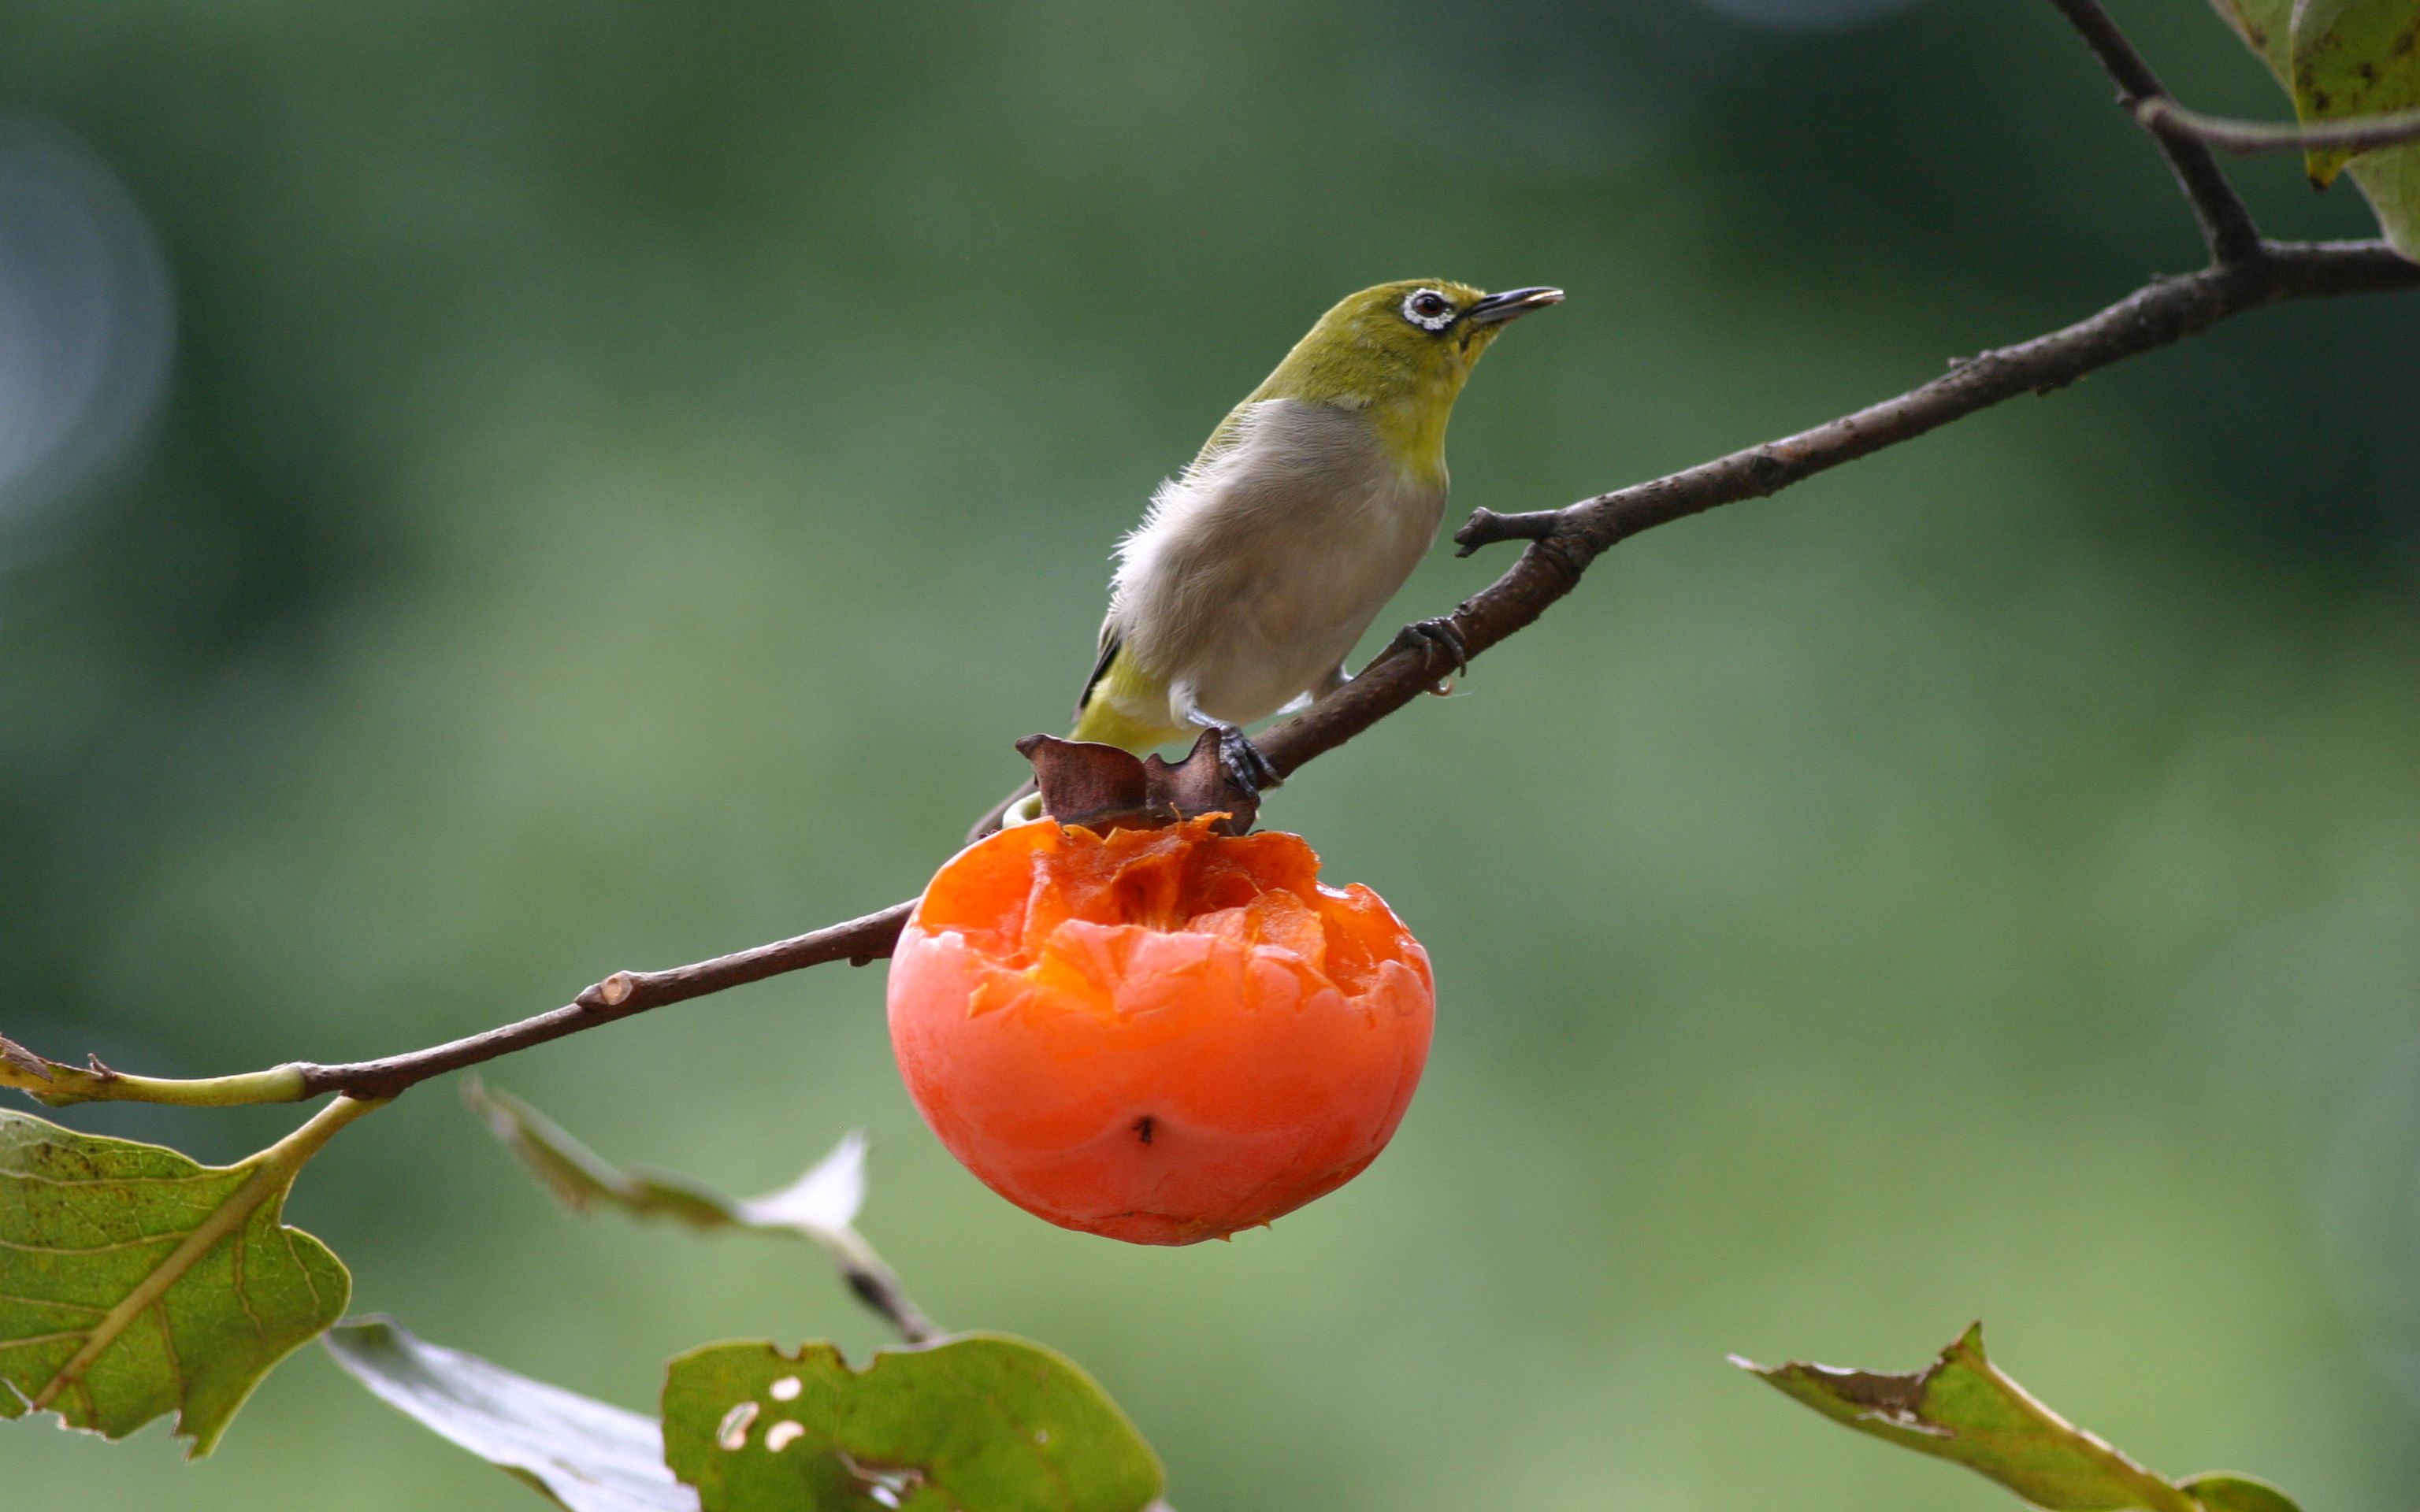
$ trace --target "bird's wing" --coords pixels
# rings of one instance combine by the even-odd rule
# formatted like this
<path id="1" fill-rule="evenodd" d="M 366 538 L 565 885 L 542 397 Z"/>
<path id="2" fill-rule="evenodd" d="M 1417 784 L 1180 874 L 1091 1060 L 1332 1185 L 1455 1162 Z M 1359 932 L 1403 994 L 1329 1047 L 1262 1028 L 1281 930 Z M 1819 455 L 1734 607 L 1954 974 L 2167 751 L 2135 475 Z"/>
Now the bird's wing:
<path id="1" fill-rule="evenodd" d="M 1124 634 L 1113 614 L 1104 620 L 1098 638 L 1098 654 L 1078 701 L 1076 711 L 1078 717 L 1090 703 L 1094 691 L 1106 674 L 1124 644 Z"/>

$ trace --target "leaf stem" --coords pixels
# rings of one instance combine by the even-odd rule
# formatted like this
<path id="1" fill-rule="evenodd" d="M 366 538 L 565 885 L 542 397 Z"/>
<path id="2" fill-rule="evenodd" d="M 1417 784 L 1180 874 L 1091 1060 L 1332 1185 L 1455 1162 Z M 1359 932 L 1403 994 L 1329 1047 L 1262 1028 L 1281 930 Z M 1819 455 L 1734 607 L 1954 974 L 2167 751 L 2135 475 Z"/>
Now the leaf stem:
<path id="1" fill-rule="evenodd" d="M 908 1345 L 925 1344 L 943 1337 L 945 1332 L 908 1297 L 896 1274 L 852 1225 L 812 1236 L 838 1270 L 847 1289 L 859 1302 L 891 1325 Z"/>
<path id="2" fill-rule="evenodd" d="M 2240 155 L 2286 150 L 2348 150 L 2357 152 L 2420 140 L 2420 108 L 2312 124 L 2257 122 L 2217 117 L 2188 109 L 2165 95 L 2139 100 L 2132 108 L 2135 118 L 2149 131 L 2165 140 L 2195 140 Z"/>
<path id="3" fill-rule="evenodd" d="M 386 1105 L 392 1100 L 341 1095 L 284 1138 L 242 1163 L 260 1171 L 282 1176 L 288 1181 L 347 1125 Z"/>

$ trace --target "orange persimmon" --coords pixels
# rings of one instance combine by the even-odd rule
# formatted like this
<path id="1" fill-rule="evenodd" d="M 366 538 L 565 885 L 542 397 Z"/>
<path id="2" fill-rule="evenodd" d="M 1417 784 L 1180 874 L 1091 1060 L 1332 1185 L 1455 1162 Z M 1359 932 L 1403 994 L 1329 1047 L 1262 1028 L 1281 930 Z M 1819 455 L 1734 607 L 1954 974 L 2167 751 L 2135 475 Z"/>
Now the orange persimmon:
<path id="1" fill-rule="evenodd" d="M 1185 1244 L 1264 1224 L 1337 1188 L 1374 1160 L 1402 1119 L 1425 1062 L 1434 1019 L 1434 982 L 1425 951 L 1373 891 L 1321 886 L 1316 853 L 1295 834 L 1218 835 L 1207 818 L 1161 828 L 1094 831 L 1045 820 L 999 831 L 960 853 L 931 882 L 894 949 L 887 995 L 894 1054 L 915 1103 L 943 1143 L 973 1174 L 1012 1202 L 1060 1226 L 1140 1243 Z"/>

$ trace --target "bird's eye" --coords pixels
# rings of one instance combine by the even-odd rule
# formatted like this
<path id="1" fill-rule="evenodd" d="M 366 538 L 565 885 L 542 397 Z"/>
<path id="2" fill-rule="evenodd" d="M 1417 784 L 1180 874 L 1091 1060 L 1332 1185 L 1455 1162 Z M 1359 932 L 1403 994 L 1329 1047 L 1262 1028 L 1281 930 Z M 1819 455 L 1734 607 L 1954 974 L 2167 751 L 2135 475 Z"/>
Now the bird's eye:
<path id="1" fill-rule="evenodd" d="M 1458 313 L 1453 303 L 1435 289 L 1420 288 L 1406 296 L 1402 306 L 1402 313 L 1407 321 L 1426 331 L 1440 332 L 1452 323 Z"/>

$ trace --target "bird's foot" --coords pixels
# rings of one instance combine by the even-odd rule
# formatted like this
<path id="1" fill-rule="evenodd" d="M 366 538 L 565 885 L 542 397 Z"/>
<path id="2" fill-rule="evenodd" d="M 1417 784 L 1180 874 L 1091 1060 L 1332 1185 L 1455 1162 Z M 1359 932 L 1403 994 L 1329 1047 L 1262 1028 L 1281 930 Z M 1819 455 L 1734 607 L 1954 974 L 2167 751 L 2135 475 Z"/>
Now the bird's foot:
<path id="1" fill-rule="evenodd" d="M 1280 785 L 1283 777 L 1264 753 L 1236 726 L 1219 723 L 1209 726 L 1218 733 L 1220 763 L 1229 779 L 1245 792 L 1256 797 L 1264 791 Z"/>
<path id="2" fill-rule="evenodd" d="M 1452 677 L 1468 672 L 1468 650 L 1461 632 L 1450 617 L 1438 617 L 1407 624 L 1396 635 L 1392 646 L 1419 655 L 1424 671 L 1435 679 L 1431 691 L 1442 695 L 1450 691 Z M 1439 665 L 1441 657 L 1451 666 L 1449 674 Z"/>

